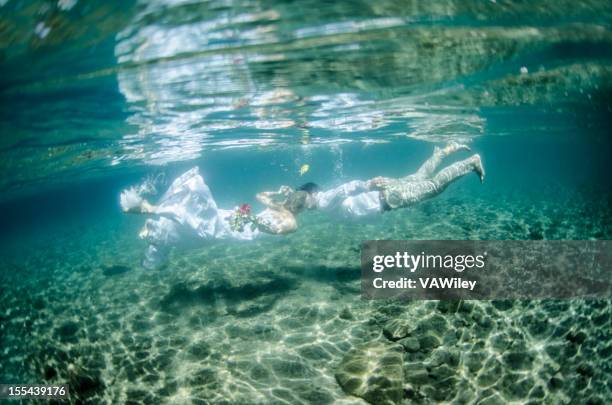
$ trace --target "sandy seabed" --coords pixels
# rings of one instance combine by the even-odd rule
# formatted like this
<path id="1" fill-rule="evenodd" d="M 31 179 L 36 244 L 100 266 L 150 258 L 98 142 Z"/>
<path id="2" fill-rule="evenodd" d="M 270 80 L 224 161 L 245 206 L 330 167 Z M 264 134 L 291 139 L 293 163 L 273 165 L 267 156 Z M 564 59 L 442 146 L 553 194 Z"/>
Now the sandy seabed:
<path id="1" fill-rule="evenodd" d="M 54 233 L 6 243 L 2 257 L 2 292 L 0 299 L 0 376 L 2 381 L 37 383 L 69 383 L 72 403 L 350 404 L 513 403 L 606 403 L 612 390 L 611 301 L 599 300 L 498 301 L 365 301 L 360 298 L 359 250 L 362 239 L 611 239 L 611 197 L 558 191 L 553 201 L 501 193 L 484 198 L 442 198 L 419 205 L 413 209 L 389 213 L 378 223 L 348 224 L 329 222 L 321 214 L 307 214 L 297 234 L 250 243 L 215 242 L 199 248 L 176 250 L 167 268 L 150 272 L 138 265 L 145 245 L 135 237 L 141 220 L 134 217 L 100 220 L 87 226 L 71 226 Z"/>

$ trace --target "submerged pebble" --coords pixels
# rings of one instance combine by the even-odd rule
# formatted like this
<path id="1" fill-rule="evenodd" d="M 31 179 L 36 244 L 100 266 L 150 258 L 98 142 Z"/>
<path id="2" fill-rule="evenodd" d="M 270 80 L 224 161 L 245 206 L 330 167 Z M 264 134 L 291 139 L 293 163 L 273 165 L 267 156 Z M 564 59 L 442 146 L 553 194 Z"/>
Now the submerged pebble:
<path id="1" fill-rule="evenodd" d="M 131 270 L 128 266 L 120 265 L 113 265 L 111 266 L 106 266 L 102 267 L 103 274 L 106 276 L 113 276 L 123 274 Z"/>
<path id="2" fill-rule="evenodd" d="M 404 396 L 403 385 L 404 376 L 403 371 L 403 349 L 400 345 L 381 342 L 371 342 L 352 349 L 345 355 L 338 367 L 335 375 L 338 382 L 345 392 L 362 398 L 372 404 L 399 404 Z"/>

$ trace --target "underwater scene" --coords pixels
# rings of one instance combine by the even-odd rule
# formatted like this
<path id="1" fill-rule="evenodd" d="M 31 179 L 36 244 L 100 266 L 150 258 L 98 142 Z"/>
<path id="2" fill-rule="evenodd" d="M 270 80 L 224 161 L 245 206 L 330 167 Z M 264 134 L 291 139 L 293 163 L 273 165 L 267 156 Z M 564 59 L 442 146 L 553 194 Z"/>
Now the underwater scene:
<path id="1" fill-rule="evenodd" d="M 288 0 L 0 0 L 0 384 L 68 384 L 69 397 L 59 400 L 14 399 L 8 403 L 131 404 L 612 404 L 612 299 L 476 300 L 368 300 L 361 298 L 361 243 L 373 240 L 612 240 L 612 2 L 605 0 L 360 0 L 356 1 Z"/>

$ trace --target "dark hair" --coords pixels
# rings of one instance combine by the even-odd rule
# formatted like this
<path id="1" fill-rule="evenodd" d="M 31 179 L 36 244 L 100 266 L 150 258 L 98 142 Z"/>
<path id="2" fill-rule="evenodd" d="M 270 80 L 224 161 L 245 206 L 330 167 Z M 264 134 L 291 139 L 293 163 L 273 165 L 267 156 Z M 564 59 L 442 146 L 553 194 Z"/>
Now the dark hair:
<path id="1" fill-rule="evenodd" d="M 306 208 L 306 201 L 309 194 L 307 191 L 301 190 L 296 190 L 288 196 L 286 200 L 283 204 L 285 208 L 294 214 L 297 214 L 302 211 Z"/>
<path id="2" fill-rule="evenodd" d="M 297 191 L 304 191 L 308 193 L 309 194 L 311 194 L 318 191 L 319 190 L 319 186 L 315 183 L 311 182 L 308 182 L 297 188 Z"/>

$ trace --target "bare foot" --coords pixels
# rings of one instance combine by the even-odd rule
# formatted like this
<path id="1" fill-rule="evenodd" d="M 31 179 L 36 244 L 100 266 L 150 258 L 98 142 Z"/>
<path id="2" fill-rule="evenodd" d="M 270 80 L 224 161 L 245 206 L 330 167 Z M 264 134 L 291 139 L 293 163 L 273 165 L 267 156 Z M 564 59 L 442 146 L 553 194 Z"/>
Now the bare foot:
<path id="1" fill-rule="evenodd" d="M 485 171 L 479 154 L 475 154 L 472 158 L 474 161 L 474 169 L 475 171 L 479 176 L 482 184 L 484 181 L 485 175 Z"/>
<path id="2" fill-rule="evenodd" d="M 471 150 L 467 145 L 463 144 L 461 144 L 455 141 L 451 141 L 444 147 L 443 152 L 447 155 L 459 151 L 471 151 Z"/>

